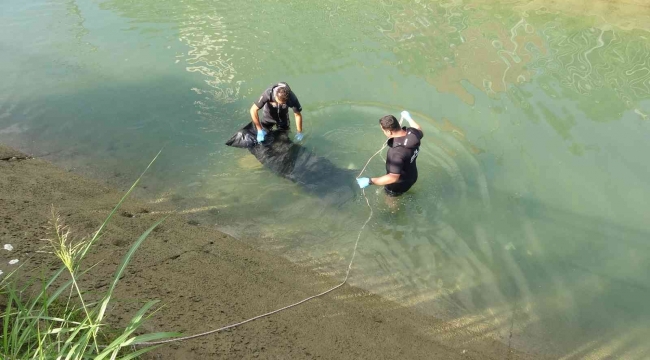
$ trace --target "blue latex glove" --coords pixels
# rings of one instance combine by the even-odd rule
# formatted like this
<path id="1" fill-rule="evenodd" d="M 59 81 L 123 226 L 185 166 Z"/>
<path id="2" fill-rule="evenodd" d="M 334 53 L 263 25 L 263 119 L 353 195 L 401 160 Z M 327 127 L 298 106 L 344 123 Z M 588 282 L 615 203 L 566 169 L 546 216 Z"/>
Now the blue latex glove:
<path id="1" fill-rule="evenodd" d="M 264 141 L 267 131 L 263 129 L 257 131 L 257 142 L 260 143 Z"/>
<path id="2" fill-rule="evenodd" d="M 363 178 L 357 178 L 356 180 L 360 188 L 365 188 L 370 185 L 370 178 L 366 177 L 361 177 Z"/>
<path id="3" fill-rule="evenodd" d="M 412 119 L 410 113 L 407 111 L 402 111 L 401 113 L 401 117 L 406 120 L 411 121 Z"/>
<path id="4" fill-rule="evenodd" d="M 303 133 L 299 132 L 295 134 L 295 140 L 299 142 L 301 142 L 302 141 L 304 137 Z"/>

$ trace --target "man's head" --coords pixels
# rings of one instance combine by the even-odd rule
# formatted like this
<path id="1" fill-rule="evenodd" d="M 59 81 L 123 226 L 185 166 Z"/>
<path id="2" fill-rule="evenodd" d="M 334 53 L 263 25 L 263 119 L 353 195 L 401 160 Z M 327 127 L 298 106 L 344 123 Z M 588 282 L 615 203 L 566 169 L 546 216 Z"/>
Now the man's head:
<path id="1" fill-rule="evenodd" d="M 288 87 L 286 86 L 282 86 L 284 87 L 278 87 L 276 91 L 275 92 L 275 99 L 277 103 L 281 104 L 285 104 L 288 102 L 289 98 L 290 91 Z"/>
<path id="2" fill-rule="evenodd" d="M 394 116 L 390 115 L 387 115 L 380 118 L 379 122 L 382 130 L 386 136 L 390 137 L 395 136 L 393 135 L 401 130 L 401 129 L 400 125 L 398 121 Z"/>

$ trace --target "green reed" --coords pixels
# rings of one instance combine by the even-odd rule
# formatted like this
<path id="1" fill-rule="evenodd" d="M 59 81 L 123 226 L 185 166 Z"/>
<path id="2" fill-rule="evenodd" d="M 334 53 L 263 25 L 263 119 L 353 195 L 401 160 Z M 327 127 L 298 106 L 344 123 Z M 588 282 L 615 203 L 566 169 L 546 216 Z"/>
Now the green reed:
<path id="1" fill-rule="evenodd" d="M 0 314 L 1 325 L 0 350 L 1 357 L 8 360 L 37 359 L 97 359 L 133 359 L 157 347 L 135 347 L 139 344 L 172 337 L 180 334 L 164 332 L 137 335 L 139 327 L 156 311 L 150 311 L 157 301 L 149 301 L 132 317 L 126 327 L 116 330 L 110 330 L 105 320 L 106 311 L 118 282 L 136 251 L 147 237 L 164 219 L 157 221 L 133 243 L 116 269 L 109 287 L 96 301 L 89 301 L 78 281 L 93 267 L 82 270 L 81 265 L 91 247 L 100 239 L 107 224 L 160 154 L 159 152 L 91 237 L 74 241 L 68 228 L 53 209 L 52 216 L 54 237 L 50 241 L 53 252 L 63 265 L 52 274 L 43 277 L 37 289 L 34 281 L 23 284 L 15 278 L 16 270 L 0 280 L 0 307 L 5 307 Z"/>

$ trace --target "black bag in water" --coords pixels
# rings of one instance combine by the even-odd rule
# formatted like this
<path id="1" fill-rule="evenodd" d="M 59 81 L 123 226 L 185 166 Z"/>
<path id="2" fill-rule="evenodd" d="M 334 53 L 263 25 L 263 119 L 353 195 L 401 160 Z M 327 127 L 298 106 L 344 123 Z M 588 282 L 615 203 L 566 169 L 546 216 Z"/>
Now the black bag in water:
<path id="1" fill-rule="evenodd" d="M 234 147 L 247 148 L 250 153 L 254 155 L 261 164 L 274 173 L 298 184 L 308 192 L 314 194 L 332 204 L 342 204 L 353 198 L 356 188 L 354 179 L 357 170 L 341 169 L 325 157 L 320 157 L 307 148 L 298 143 L 294 143 L 286 130 L 269 130 L 262 145 L 257 142 L 257 130 L 252 122 L 237 131 L 225 144 Z"/>
<path id="2" fill-rule="evenodd" d="M 258 144 L 257 139 L 257 132 L 252 122 L 248 124 L 233 135 L 226 143 L 227 146 L 242 148 L 251 148 Z"/>

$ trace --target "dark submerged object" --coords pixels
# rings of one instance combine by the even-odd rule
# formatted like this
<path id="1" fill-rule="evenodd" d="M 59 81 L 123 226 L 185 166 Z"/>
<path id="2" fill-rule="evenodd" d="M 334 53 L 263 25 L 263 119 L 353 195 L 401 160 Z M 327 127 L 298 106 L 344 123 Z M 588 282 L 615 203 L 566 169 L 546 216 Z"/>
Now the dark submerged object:
<path id="1" fill-rule="evenodd" d="M 230 138 L 226 143 L 227 146 L 242 148 L 252 148 L 258 144 L 256 138 L 257 131 L 256 131 L 252 122 L 241 129 Z"/>
<path id="2" fill-rule="evenodd" d="M 257 132 L 253 124 L 249 123 L 230 138 L 225 144 L 233 147 L 246 148 L 267 168 L 276 174 L 298 184 L 308 192 L 315 195 L 331 204 L 341 205 L 355 196 L 355 182 L 356 170 L 341 169 L 327 159 L 319 156 L 301 145 L 293 142 L 286 130 L 270 130 L 263 143 L 259 144 L 256 139 Z"/>

